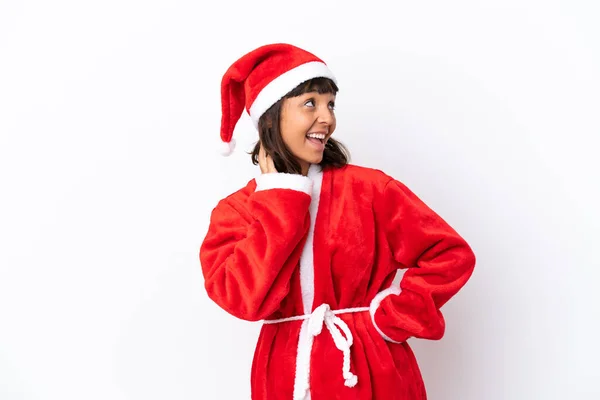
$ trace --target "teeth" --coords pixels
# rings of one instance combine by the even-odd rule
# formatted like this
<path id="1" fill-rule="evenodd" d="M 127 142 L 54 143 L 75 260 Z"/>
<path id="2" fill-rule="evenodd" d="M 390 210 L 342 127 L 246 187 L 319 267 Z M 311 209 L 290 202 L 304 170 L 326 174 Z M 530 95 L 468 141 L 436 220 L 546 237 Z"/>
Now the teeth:
<path id="1" fill-rule="evenodd" d="M 307 137 L 316 138 L 321 140 L 325 139 L 325 136 L 327 135 L 323 134 L 311 133 L 307 135 Z"/>

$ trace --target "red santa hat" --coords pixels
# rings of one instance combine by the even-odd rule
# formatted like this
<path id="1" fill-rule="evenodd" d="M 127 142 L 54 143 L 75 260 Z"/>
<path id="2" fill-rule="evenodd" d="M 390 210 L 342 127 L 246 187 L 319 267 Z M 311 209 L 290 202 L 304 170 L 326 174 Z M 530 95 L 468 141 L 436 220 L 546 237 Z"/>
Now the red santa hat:
<path id="1" fill-rule="evenodd" d="M 222 152 L 224 156 L 230 155 L 235 147 L 235 141 L 233 137 L 233 131 L 242 113 L 245 108 L 257 129 L 259 119 L 269 108 L 297 86 L 302 83 L 313 78 L 324 77 L 331 79 L 337 84 L 335 77 L 323 60 L 311 53 L 295 46 L 283 43 L 276 43 L 262 46 L 246 54 L 232 64 L 223 76 L 221 84 L 222 117 L 221 126 L 221 138 L 224 144 Z"/>

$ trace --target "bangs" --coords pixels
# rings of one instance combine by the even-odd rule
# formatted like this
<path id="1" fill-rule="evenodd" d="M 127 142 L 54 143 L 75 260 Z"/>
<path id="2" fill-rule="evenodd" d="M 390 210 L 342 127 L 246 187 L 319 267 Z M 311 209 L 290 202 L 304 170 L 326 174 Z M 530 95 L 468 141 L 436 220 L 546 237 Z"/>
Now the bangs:
<path id="1" fill-rule="evenodd" d="M 306 93 L 313 92 L 317 92 L 320 94 L 330 93 L 336 95 L 339 90 L 337 86 L 332 80 L 328 78 L 321 77 L 319 78 L 314 78 L 304 82 L 299 85 L 294 89 L 288 93 L 285 97 L 296 97 Z"/>

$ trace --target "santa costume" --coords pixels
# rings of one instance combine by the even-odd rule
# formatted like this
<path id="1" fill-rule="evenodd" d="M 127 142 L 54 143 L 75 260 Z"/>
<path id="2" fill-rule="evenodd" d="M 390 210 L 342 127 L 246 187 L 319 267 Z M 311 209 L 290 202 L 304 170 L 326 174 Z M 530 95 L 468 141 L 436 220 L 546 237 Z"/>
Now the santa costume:
<path id="1" fill-rule="evenodd" d="M 200 261 L 208 296 L 230 315 L 249 321 L 264 321 L 254 355 L 251 376 L 251 391 L 253 400 L 369 400 L 426 400 L 426 392 L 416 360 L 407 342 L 408 338 L 441 339 L 446 323 L 439 309 L 466 284 L 475 266 L 475 255 L 464 239 L 438 215 L 401 182 L 379 170 L 350 164 L 339 168 L 311 164 L 307 174 L 265 173 L 250 181 L 242 188 L 219 201 L 212 211 L 208 230 L 200 248 Z M 287 43 L 262 46 L 243 56 L 228 69 L 222 81 L 223 112 L 221 136 L 229 154 L 233 149 L 233 129 L 245 107 L 255 124 L 267 109 L 300 83 L 319 76 L 337 80 L 326 64 L 313 54 Z M 392 285 L 397 271 L 404 273 L 398 285 Z"/>

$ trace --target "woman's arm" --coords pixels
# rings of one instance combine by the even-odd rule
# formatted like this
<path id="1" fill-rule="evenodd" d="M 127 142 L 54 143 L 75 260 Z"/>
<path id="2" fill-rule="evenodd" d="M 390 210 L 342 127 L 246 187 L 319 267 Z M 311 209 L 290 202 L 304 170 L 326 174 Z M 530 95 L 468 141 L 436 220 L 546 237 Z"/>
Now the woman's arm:
<path id="1" fill-rule="evenodd" d="M 299 174 L 269 173 L 258 176 L 256 191 L 249 196 L 246 207 L 242 207 L 230 198 L 222 199 L 212 212 L 208 232 L 200 248 L 200 261 L 205 280 L 205 287 L 210 298 L 227 312 L 239 318 L 252 321 L 264 319 L 277 310 L 282 300 L 289 292 L 290 280 L 300 258 L 303 243 L 310 224 L 309 207 L 311 199 L 312 180 Z"/>
<path id="2" fill-rule="evenodd" d="M 402 183 L 393 179 L 386 184 L 378 205 L 383 214 L 382 218 L 387 239 L 395 260 L 407 269 L 400 283 L 400 288 L 391 288 L 380 292 L 371 305 L 371 314 L 375 325 L 385 339 L 392 342 L 402 342 L 411 336 L 428 339 L 441 339 L 445 330 L 445 322 L 440 308 L 465 285 L 472 273 L 475 265 L 475 255 L 465 240 L 438 215 L 424 203 Z"/>

